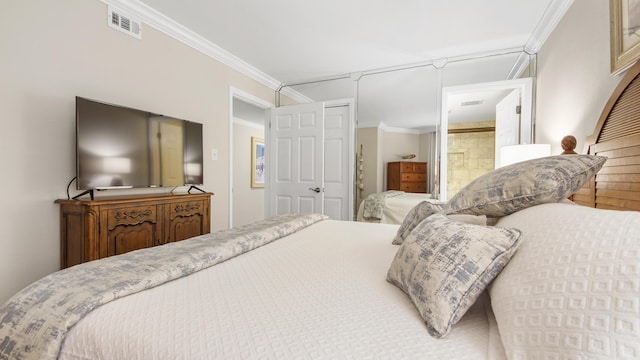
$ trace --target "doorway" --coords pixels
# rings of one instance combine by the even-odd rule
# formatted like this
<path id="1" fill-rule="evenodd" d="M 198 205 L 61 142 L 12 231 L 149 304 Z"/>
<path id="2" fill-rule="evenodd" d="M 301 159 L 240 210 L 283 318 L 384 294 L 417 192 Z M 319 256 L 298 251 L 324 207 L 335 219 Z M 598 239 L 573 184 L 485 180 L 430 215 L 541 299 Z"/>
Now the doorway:
<path id="1" fill-rule="evenodd" d="M 519 94 L 519 115 L 515 120 L 504 122 L 496 121 L 495 134 L 501 143 L 496 142 L 496 147 L 509 144 L 504 142 L 505 137 L 499 134 L 516 132 L 510 141 L 519 144 L 529 144 L 533 142 L 533 119 L 532 115 L 533 85 L 532 78 L 509 80 L 448 87 L 442 88 L 442 111 L 440 131 L 440 168 L 438 172 L 440 176 L 439 183 L 439 200 L 446 201 L 454 194 L 448 194 L 448 140 L 451 108 L 455 99 L 467 94 L 471 94 L 483 92 L 494 92 L 498 94 L 514 93 L 516 89 Z"/>
<path id="2" fill-rule="evenodd" d="M 273 104 L 241 90 L 231 87 L 230 91 L 229 142 L 229 198 L 228 209 L 229 217 L 228 228 L 238 226 L 264 219 L 265 215 L 265 187 L 258 187 L 251 183 L 251 152 L 252 140 L 265 140 L 265 123 L 266 111 L 274 106 Z"/>

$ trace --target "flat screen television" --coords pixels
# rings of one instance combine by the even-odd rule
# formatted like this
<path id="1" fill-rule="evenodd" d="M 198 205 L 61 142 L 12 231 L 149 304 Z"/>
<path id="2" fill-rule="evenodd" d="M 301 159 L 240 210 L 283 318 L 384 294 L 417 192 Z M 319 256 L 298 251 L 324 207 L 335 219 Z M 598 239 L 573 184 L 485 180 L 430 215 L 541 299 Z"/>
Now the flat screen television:
<path id="1" fill-rule="evenodd" d="M 76 96 L 76 173 L 78 190 L 98 190 L 124 188 L 134 188 L 192 186 L 203 185 L 203 141 L 202 124 L 126 107 L 108 104 Z"/>

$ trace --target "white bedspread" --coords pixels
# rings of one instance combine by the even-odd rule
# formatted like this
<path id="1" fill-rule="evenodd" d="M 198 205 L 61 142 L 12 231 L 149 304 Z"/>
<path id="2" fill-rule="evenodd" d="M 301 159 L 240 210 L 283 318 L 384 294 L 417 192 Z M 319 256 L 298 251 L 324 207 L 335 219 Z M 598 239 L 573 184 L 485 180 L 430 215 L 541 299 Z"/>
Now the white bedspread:
<path id="1" fill-rule="evenodd" d="M 415 193 L 405 193 L 399 196 L 392 197 L 385 199 L 385 205 L 380 220 L 371 219 L 369 220 L 364 218 L 363 213 L 363 203 L 360 204 L 357 215 L 357 221 L 364 222 L 371 222 L 387 224 L 401 224 L 408 212 L 419 203 L 423 201 L 428 201 L 434 203 L 442 203 L 436 199 L 431 199 L 431 194 Z"/>
<path id="2" fill-rule="evenodd" d="M 502 351 L 491 314 L 487 317 L 484 304 L 476 304 L 445 339 L 434 339 L 429 336 L 422 320 L 407 296 L 385 280 L 387 270 L 398 247 L 390 244 L 398 226 L 336 221 L 323 221 L 292 235 L 210 268 L 152 289 L 111 302 L 95 310 L 79 322 L 68 334 L 60 354 L 60 359 L 205 359 L 241 358 L 248 359 L 386 358 L 391 359 L 500 359 Z"/>

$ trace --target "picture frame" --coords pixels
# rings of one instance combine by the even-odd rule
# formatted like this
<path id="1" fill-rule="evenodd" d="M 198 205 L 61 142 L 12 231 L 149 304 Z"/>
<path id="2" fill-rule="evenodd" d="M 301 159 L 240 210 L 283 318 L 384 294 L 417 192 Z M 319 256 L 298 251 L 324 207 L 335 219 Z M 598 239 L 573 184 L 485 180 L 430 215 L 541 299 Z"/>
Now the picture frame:
<path id="1" fill-rule="evenodd" d="M 640 0 L 610 0 L 610 38 L 611 42 L 610 46 L 611 52 L 611 74 L 616 75 L 627 69 L 635 63 L 640 57 Z"/>
<path id="2" fill-rule="evenodd" d="M 265 183 L 264 161 L 265 157 L 265 150 L 264 139 L 259 138 L 255 137 L 251 137 L 251 188 L 263 188 Z"/>

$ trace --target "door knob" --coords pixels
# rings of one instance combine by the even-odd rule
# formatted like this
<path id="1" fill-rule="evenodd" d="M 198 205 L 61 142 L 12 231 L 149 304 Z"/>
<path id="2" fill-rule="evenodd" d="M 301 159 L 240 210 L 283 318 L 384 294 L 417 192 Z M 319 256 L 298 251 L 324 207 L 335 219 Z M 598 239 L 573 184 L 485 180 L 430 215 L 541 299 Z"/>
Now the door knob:
<path id="1" fill-rule="evenodd" d="M 315 187 L 317 188 L 309 188 L 309 190 L 311 190 L 317 193 L 321 193 L 319 192 L 321 191 L 319 187 Z"/>

